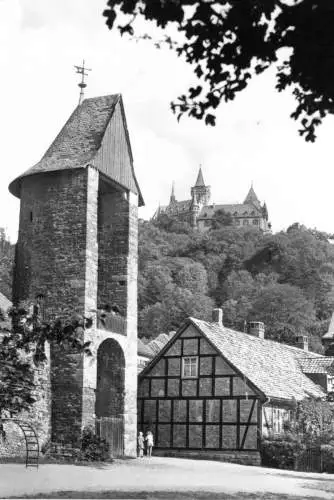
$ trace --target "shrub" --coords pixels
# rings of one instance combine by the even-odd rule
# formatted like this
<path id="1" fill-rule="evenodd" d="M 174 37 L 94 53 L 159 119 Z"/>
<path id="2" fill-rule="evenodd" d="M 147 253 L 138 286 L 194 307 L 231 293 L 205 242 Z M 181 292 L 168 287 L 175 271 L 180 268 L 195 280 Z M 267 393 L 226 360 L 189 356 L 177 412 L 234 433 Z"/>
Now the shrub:
<path id="1" fill-rule="evenodd" d="M 294 470 L 296 467 L 298 457 L 304 448 L 304 446 L 298 436 L 288 433 L 287 433 L 281 436 L 275 436 L 271 438 L 263 439 L 261 445 L 261 449 L 262 465 L 268 467 Z"/>
<path id="2" fill-rule="evenodd" d="M 91 427 L 86 427 L 83 431 L 81 446 L 81 449 L 76 458 L 79 460 L 92 461 L 107 461 L 109 458 L 109 446 L 107 442 L 96 435 Z"/>

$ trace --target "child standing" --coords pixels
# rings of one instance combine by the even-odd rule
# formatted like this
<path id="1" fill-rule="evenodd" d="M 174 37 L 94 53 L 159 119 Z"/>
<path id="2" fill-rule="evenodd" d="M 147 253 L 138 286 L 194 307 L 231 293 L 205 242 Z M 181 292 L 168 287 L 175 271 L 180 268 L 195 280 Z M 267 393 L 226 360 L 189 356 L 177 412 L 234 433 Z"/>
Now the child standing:
<path id="1" fill-rule="evenodd" d="M 144 446 L 144 439 L 143 432 L 140 431 L 138 437 L 138 441 L 139 457 L 142 458 L 143 458 Z"/>
<path id="2" fill-rule="evenodd" d="M 152 450 L 154 443 L 153 437 L 153 433 L 149 430 L 147 433 L 145 438 L 147 442 L 147 456 L 150 458 L 152 455 Z"/>

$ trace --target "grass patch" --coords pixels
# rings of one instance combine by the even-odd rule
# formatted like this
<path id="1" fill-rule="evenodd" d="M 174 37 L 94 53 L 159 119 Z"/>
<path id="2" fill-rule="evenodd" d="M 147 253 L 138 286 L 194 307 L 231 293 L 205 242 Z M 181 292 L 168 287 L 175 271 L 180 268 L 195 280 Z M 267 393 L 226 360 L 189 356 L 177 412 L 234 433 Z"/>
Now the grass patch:
<path id="1" fill-rule="evenodd" d="M 189 491 L 185 492 L 173 491 L 166 492 L 166 491 L 145 492 L 141 491 L 135 492 L 125 492 L 106 490 L 104 491 L 58 491 L 47 493 L 42 493 L 33 495 L 15 496 L 15 498 L 46 499 L 63 499 L 61 498 L 86 499 L 133 500 L 294 500 L 305 498 L 301 496 L 294 496 L 282 494 L 272 494 L 267 492 L 255 493 L 249 493 L 239 492 L 235 494 L 231 494 L 220 492 L 207 492 Z"/>

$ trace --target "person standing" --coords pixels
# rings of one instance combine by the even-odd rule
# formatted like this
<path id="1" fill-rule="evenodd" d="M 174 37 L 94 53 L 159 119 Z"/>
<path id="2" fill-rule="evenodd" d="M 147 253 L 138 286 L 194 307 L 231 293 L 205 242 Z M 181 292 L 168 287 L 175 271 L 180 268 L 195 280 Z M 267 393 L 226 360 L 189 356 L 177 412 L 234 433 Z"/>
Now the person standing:
<path id="1" fill-rule="evenodd" d="M 144 452 L 144 439 L 143 432 L 140 431 L 138 437 L 138 441 L 139 457 L 142 458 L 143 458 Z"/>
<path id="2" fill-rule="evenodd" d="M 147 456 L 150 458 L 152 455 L 152 451 L 154 444 L 153 433 L 149 430 L 146 435 L 145 440 L 146 438 L 147 448 Z"/>

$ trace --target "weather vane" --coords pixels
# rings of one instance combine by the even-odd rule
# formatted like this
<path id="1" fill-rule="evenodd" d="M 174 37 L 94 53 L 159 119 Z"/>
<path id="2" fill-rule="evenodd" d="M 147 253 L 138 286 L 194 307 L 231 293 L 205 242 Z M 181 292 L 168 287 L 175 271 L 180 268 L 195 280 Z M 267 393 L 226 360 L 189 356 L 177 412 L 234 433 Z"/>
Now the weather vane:
<path id="1" fill-rule="evenodd" d="M 80 105 L 84 96 L 84 89 L 85 89 L 87 85 L 85 82 L 85 76 L 89 76 L 88 75 L 87 71 L 91 71 L 91 69 L 85 67 L 85 62 L 83 59 L 82 66 L 76 66 L 75 64 L 74 68 L 76 69 L 76 73 L 81 74 L 81 82 L 78 83 L 79 89 L 80 87 L 79 105 Z"/>

